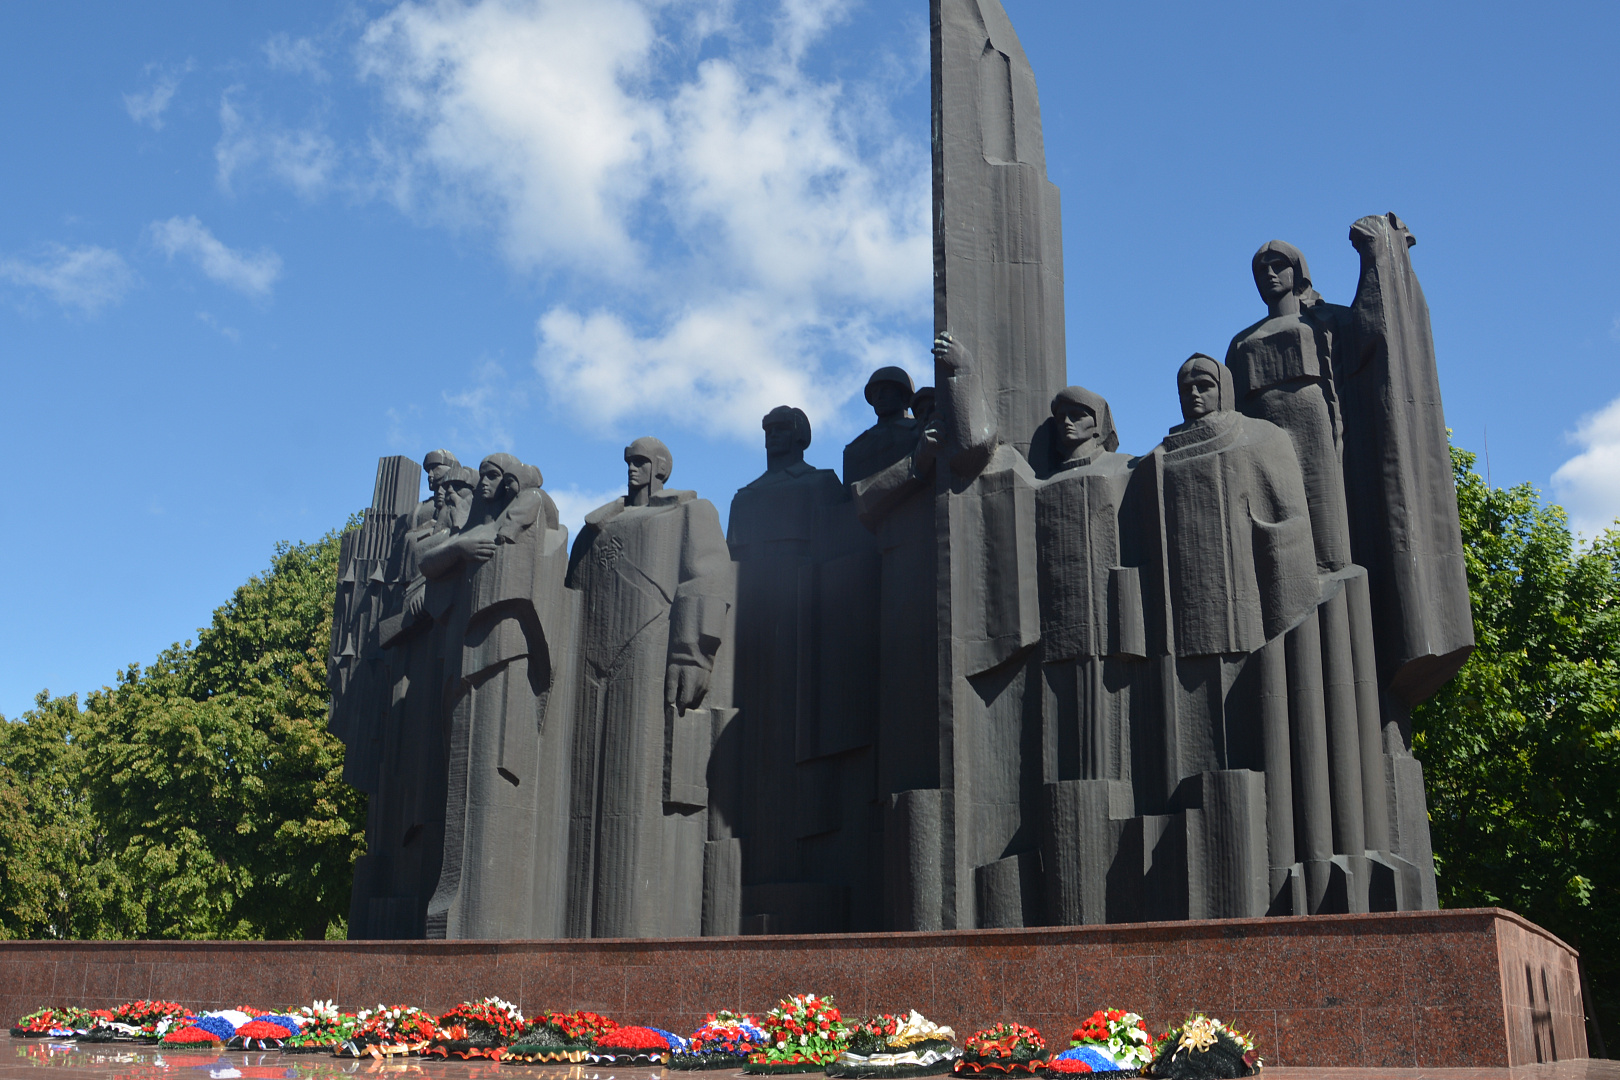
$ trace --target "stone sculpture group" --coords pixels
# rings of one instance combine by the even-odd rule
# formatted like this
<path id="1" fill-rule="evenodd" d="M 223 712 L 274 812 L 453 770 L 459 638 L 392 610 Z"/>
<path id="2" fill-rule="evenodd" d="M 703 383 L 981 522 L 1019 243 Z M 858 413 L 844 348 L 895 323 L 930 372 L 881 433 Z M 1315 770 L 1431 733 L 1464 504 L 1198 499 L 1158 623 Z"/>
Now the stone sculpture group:
<path id="1" fill-rule="evenodd" d="M 432 498 L 419 504 L 417 462 L 384 458 L 364 525 L 343 540 L 331 659 L 332 726 L 347 745 L 346 777 L 369 795 L 366 854 L 356 864 L 351 937 L 543 938 L 937 929 L 1420 909 L 1437 904 L 1421 768 L 1410 752 L 1409 711 L 1456 673 L 1474 644 L 1456 504 L 1426 304 L 1410 263 L 1411 232 L 1392 214 L 1362 218 L 1349 231 L 1362 271 L 1349 307 L 1324 302 L 1298 249 L 1274 240 L 1251 263 L 1266 316 L 1234 336 L 1223 361 L 1196 353 L 1174 374 L 1184 420 L 1142 457 L 1123 453 L 1106 400 L 1066 381 L 1058 191 L 1047 181 L 1033 76 L 998 0 L 933 0 L 936 385 L 915 390 L 903 369 L 880 368 L 865 389 L 876 422 L 844 448 L 842 476 L 805 464 L 811 421 L 789 404 L 764 415 L 765 472 L 733 497 L 726 533 L 711 502 L 665 486 L 675 465 L 662 441 L 641 437 L 625 449 L 627 495 L 591 513 L 571 547 L 537 468 L 500 453 L 470 470 L 442 449 L 423 459 Z"/>

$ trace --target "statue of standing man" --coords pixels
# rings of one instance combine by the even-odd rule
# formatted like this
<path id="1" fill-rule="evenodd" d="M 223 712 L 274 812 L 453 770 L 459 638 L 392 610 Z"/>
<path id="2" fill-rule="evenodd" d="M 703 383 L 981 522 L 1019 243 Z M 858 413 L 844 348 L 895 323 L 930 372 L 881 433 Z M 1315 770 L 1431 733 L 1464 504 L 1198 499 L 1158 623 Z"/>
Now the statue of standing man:
<path id="1" fill-rule="evenodd" d="M 710 683 L 727 625 L 735 585 L 730 558 L 715 506 L 692 492 L 664 489 L 673 461 L 666 445 L 646 436 L 626 447 L 628 494 L 590 513 L 571 553 L 566 585 L 581 594 L 580 689 L 576 718 L 569 852 L 569 937 L 695 936 L 701 931 L 704 859 L 707 836 L 707 763 L 713 728 L 725 719 L 723 679 Z"/>

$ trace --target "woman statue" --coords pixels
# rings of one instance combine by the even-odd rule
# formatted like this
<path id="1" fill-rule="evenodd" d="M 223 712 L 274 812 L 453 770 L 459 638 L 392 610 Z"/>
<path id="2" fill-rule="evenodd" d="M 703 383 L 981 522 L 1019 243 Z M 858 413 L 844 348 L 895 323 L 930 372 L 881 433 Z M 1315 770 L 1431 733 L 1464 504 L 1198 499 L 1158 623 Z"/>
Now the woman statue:
<path id="1" fill-rule="evenodd" d="M 1268 310 L 1267 317 L 1234 336 L 1226 357 L 1237 399 L 1232 406 L 1250 417 L 1271 422 L 1286 431 L 1293 442 L 1304 478 L 1318 568 L 1328 574 L 1351 563 L 1350 540 L 1342 466 L 1342 426 L 1332 380 L 1332 353 L 1346 309 L 1325 304 L 1313 288 L 1304 256 L 1294 246 L 1274 239 L 1260 248 L 1252 262 L 1254 281 Z"/>

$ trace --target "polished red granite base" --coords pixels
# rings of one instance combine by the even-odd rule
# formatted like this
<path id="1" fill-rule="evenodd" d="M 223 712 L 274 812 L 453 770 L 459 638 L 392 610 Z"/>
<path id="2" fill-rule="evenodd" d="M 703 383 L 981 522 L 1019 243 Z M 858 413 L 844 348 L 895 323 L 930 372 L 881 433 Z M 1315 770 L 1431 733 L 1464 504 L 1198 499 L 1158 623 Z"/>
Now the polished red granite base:
<path id="1" fill-rule="evenodd" d="M 47 1004 L 109 1005 L 134 998 L 162 998 L 212 1008 L 252 1004 L 267 1008 L 334 997 L 343 1008 L 403 1002 L 439 1011 L 468 998 L 497 994 L 526 1010 L 589 1008 L 628 1020 L 686 1032 L 710 1009 L 764 1011 L 784 994 L 809 991 L 833 995 L 847 1016 L 914 1008 L 963 1035 L 1003 1017 L 1035 1025 L 1060 1044 L 1083 1016 L 1104 1005 L 1135 1009 L 1158 1031 L 1198 1010 L 1253 1032 L 1269 1066 L 1397 1069 L 1492 1068 L 1585 1058 L 1587 1049 L 1574 952 L 1561 941 L 1511 912 L 1480 910 L 933 933 L 545 942 L 0 942 L 0 1013 L 12 1018 Z"/>
<path id="2" fill-rule="evenodd" d="M 654 1069 L 597 1069 L 579 1066 L 535 1067 L 421 1058 L 356 1061 L 325 1056 L 232 1052 L 166 1052 L 147 1047 L 77 1046 L 73 1044 L 7 1041 L 0 1037 L 0 1080 L 47 1080 L 39 1069 L 50 1068 L 49 1080 L 144 1080 L 201 1078 L 205 1073 L 214 1080 L 343 1080 L 353 1076 L 410 1073 L 424 1080 L 740 1080 L 758 1080 L 737 1072 L 685 1073 Z M 1511 1068 L 1414 1069 L 1266 1068 L 1262 1075 L 1267 1080 L 1620 1080 L 1620 1062 L 1582 1060 Z"/>

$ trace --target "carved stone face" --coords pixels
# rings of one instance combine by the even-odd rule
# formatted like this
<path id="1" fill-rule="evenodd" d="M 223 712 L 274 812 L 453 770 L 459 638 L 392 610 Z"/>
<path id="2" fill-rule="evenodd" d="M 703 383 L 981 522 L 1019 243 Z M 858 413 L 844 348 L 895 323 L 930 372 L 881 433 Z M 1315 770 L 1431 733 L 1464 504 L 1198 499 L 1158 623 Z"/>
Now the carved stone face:
<path id="1" fill-rule="evenodd" d="M 874 411 L 879 418 L 886 417 L 902 413 L 910 403 L 912 391 L 902 384 L 891 382 L 884 382 L 876 385 L 871 394 Z"/>
<path id="2" fill-rule="evenodd" d="M 627 460 L 628 486 L 632 493 L 650 486 L 654 482 L 656 464 L 652 458 L 638 454 L 633 454 Z"/>
<path id="3" fill-rule="evenodd" d="M 1098 437 L 1099 427 L 1095 414 L 1090 408 L 1077 403 L 1065 402 L 1059 405 L 1055 414 L 1056 432 L 1058 440 L 1064 449 L 1072 450 Z"/>
<path id="4" fill-rule="evenodd" d="M 1180 383 L 1180 393 L 1183 416 L 1186 422 L 1194 421 L 1219 410 L 1220 406 L 1220 383 L 1213 374 L 1200 370 L 1194 372 Z"/>
<path id="5" fill-rule="evenodd" d="M 444 509 L 451 485 L 444 482 L 432 483 L 433 503 L 436 511 Z"/>
<path id="6" fill-rule="evenodd" d="M 438 462 L 430 466 L 427 470 L 427 476 L 430 488 L 437 491 L 452 468 L 448 463 Z"/>
<path id="7" fill-rule="evenodd" d="M 1256 285 L 1261 297 L 1268 305 L 1293 292 L 1296 284 L 1294 267 L 1286 257 L 1277 251 L 1268 251 L 1259 257 L 1254 269 Z"/>
<path id="8" fill-rule="evenodd" d="M 791 454 L 797 449 L 795 423 L 791 418 L 783 417 L 778 418 L 774 417 L 765 421 L 764 425 L 765 447 L 767 455 L 774 456 Z"/>
<path id="9" fill-rule="evenodd" d="M 485 464 L 481 470 L 478 491 L 479 495 L 487 501 L 493 501 L 498 498 L 504 475 L 503 471 L 497 466 L 492 464 Z"/>

